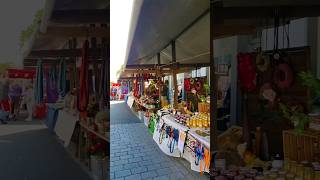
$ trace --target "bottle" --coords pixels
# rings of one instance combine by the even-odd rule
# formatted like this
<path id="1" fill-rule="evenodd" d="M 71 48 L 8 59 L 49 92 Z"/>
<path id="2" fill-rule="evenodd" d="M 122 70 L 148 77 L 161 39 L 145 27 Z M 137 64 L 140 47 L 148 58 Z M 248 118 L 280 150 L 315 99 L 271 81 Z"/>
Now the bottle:
<path id="1" fill-rule="evenodd" d="M 281 169 L 283 166 L 283 161 L 278 153 L 277 155 L 276 153 L 276 157 L 275 155 L 274 159 L 272 163 L 272 167 L 277 169 Z"/>

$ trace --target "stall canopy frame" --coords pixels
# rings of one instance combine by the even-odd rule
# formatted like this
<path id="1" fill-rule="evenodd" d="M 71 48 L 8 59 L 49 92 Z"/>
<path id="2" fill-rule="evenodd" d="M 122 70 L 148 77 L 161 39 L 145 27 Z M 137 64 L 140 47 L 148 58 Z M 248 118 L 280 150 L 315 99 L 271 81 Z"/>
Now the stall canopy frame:
<path id="1" fill-rule="evenodd" d="M 160 52 L 162 63 L 167 64 L 170 62 L 165 59 L 172 60 L 169 43 L 173 41 L 179 42 L 184 35 L 191 31 L 209 16 L 209 29 L 204 28 L 205 33 L 199 34 L 208 37 L 210 42 L 204 41 L 207 45 L 205 52 L 202 48 L 196 55 L 192 54 L 188 54 L 191 59 L 188 64 L 198 63 L 197 55 L 205 54 L 203 58 L 203 63 L 209 63 L 210 65 L 210 81 L 210 91 L 211 95 L 215 95 L 217 91 L 214 87 L 218 84 L 215 80 L 214 65 L 214 52 L 213 41 L 221 38 L 245 34 L 249 35 L 255 33 L 258 28 L 269 28 L 274 26 L 273 22 L 274 14 L 276 9 L 280 12 L 279 15 L 290 20 L 306 17 L 315 17 L 320 16 L 320 1 L 312 0 L 298 0 L 294 1 L 286 0 L 273 0 L 269 1 L 257 0 L 246 0 L 242 1 L 232 0 L 219 0 L 221 1 L 208 0 L 207 2 L 197 6 L 198 9 L 188 21 L 184 20 L 185 26 L 178 28 L 171 28 L 173 26 L 165 26 L 171 23 L 177 26 L 182 26 L 181 23 L 178 23 L 181 17 L 181 12 L 192 12 L 192 5 L 200 1 L 192 0 L 186 2 L 178 1 L 171 3 L 173 1 L 157 1 L 157 6 L 153 6 L 145 1 L 141 0 L 140 5 L 141 7 L 139 12 L 134 12 L 133 16 L 138 20 L 132 23 L 131 30 L 129 36 L 132 41 L 129 41 L 126 63 L 128 68 L 135 66 L 137 67 L 152 64 L 156 65 L 156 55 Z M 210 110 L 210 117 L 213 122 L 211 129 L 217 128 L 215 115 L 216 109 L 216 96 L 212 96 Z M 217 150 L 219 146 L 215 145 L 217 136 L 216 130 L 213 130 L 211 136 L 212 151 Z M 146 25 L 138 17 L 146 16 L 147 12 L 146 8 L 155 12 L 147 16 L 152 22 Z M 171 17 L 170 23 L 166 23 L 167 19 L 165 18 L 160 22 L 156 16 L 160 17 L 164 15 L 161 13 L 163 7 L 167 8 L 166 14 Z M 159 31 L 153 31 L 157 28 L 157 23 L 170 28 L 165 31 L 161 28 L 158 28 Z M 270 19 L 269 24 L 261 26 L 261 19 L 266 19 Z M 181 56 L 177 51 L 177 63 L 181 64 L 187 64 L 182 62 L 178 62 Z M 147 49 L 151 49 L 147 54 L 145 50 L 136 53 L 137 49 Z M 148 29 L 152 29 L 146 36 L 142 28 Z M 144 37 L 152 42 L 145 43 L 141 34 L 145 35 Z M 157 44 L 157 43 L 162 36 L 165 41 Z M 187 42 L 185 40 L 183 44 L 192 44 L 192 41 Z M 179 12 L 172 11 L 173 8 L 178 9 L 180 8 Z M 177 42 L 176 48 L 179 52 L 179 46 Z M 209 8 L 209 15 L 206 14 Z M 150 26 L 155 26 L 152 28 L 147 28 Z M 154 35 L 151 39 L 150 34 Z M 186 4 L 190 6 L 183 6 Z"/>

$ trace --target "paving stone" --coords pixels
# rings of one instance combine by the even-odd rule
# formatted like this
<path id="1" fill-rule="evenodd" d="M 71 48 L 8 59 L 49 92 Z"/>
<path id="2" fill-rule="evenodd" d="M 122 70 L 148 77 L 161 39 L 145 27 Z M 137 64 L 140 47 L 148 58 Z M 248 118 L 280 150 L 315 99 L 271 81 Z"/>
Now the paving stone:
<path id="1" fill-rule="evenodd" d="M 174 173 L 173 173 L 169 175 L 169 178 L 172 179 L 183 179 L 185 176 L 180 173 L 176 173 L 178 172 Z M 197 177 L 197 179 L 198 179 L 198 178 Z"/>
<path id="2" fill-rule="evenodd" d="M 167 175 L 163 175 L 165 176 L 159 176 L 152 179 L 154 180 L 168 180 L 169 178 L 169 176 Z"/>
<path id="3" fill-rule="evenodd" d="M 124 180 L 124 178 L 114 178 L 116 179 L 111 179 L 114 180 Z"/>
<path id="4" fill-rule="evenodd" d="M 120 156 L 120 159 L 130 159 L 135 157 L 132 155 L 123 155 L 125 156 Z"/>
<path id="5" fill-rule="evenodd" d="M 139 174 L 135 174 L 133 175 L 132 175 L 125 177 L 125 180 L 141 180 L 141 175 Z"/>
<path id="6" fill-rule="evenodd" d="M 138 163 L 127 163 L 129 164 L 125 164 L 123 168 L 124 169 L 132 169 L 140 166 L 139 165 Z"/>
<path id="7" fill-rule="evenodd" d="M 132 168 L 131 171 L 132 174 L 136 174 L 146 172 L 148 170 L 147 167 L 141 166 L 143 167 L 140 167 Z"/>
<path id="8" fill-rule="evenodd" d="M 121 177 L 125 177 L 131 175 L 131 171 L 129 170 L 121 170 L 119 171 L 115 171 L 115 177 L 117 178 Z"/>
<path id="9" fill-rule="evenodd" d="M 164 168 L 156 170 L 157 174 L 160 175 L 166 175 L 171 173 L 172 172 L 170 168 Z"/>
<path id="10" fill-rule="evenodd" d="M 114 172 L 111 172 L 109 173 L 110 177 L 109 175 L 110 179 L 114 179 L 115 177 L 115 176 Z"/>
<path id="11" fill-rule="evenodd" d="M 161 168 L 160 164 L 153 164 L 148 166 L 148 171 L 160 169 Z"/>
<path id="12" fill-rule="evenodd" d="M 110 172 L 113 172 L 118 171 L 123 169 L 123 165 L 117 165 L 115 166 L 110 166 Z"/>
<path id="13" fill-rule="evenodd" d="M 147 160 L 139 162 L 140 165 L 143 166 L 148 166 L 154 164 L 154 162 L 150 160 Z"/>
<path id="14" fill-rule="evenodd" d="M 154 177 L 157 177 L 157 173 L 154 171 L 149 171 L 141 174 L 142 179 L 150 179 Z"/>
<path id="15" fill-rule="evenodd" d="M 142 160 L 142 158 L 141 157 L 138 157 L 129 159 L 128 160 L 129 163 L 136 162 L 141 162 Z"/>

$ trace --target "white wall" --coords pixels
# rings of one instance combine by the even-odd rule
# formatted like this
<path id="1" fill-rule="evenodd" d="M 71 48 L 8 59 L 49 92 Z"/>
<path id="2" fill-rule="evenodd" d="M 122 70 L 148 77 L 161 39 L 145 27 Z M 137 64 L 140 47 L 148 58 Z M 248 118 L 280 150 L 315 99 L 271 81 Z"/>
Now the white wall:
<path id="1" fill-rule="evenodd" d="M 308 44 L 308 35 L 307 37 L 308 27 L 307 29 L 308 19 L 306 18 L 300 18 L 302 19 L 293 20 L 289 25 L 289 37 L 290 47 L 296 47 L 307 46 Z M 271 28 L 263 30 L 262 35 L 262 49 L 265 50 L 273 50 L 274 38 L 274 28 Z M 286 33 L 285 36 L 285 40 L 283 45 L 283 26 L 280 26 L 278 32 L 279 30 L 279 36 L 278 43 L 279 49 L 282 48 L 287 48 L 287 42 Z"/>

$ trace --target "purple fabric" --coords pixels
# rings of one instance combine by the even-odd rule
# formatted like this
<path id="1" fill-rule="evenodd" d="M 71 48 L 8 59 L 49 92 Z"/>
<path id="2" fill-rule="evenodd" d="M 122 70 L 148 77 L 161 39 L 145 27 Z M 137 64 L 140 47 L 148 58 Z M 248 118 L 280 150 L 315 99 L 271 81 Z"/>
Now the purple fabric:
<path id="1" fill-rule="evenodd" d="M 58 95 L 59 97 L 58 93 L 57 82 L 52 81 L 49 77 L 47 73 L 46 79 L 47 79 L 46 83 L 47 97 L 47 102 L 50 103 L 56 103 L 57 99 L 58 101 Z"/>
<path id="2" fill-rule="evenodd" d="M 16 84 L 15 84 L 11 86 L 9 90 L 9 96 L 12 97 L 20 97 L 22 94 L 22 90 L 21 86 L 20 86 Z"/>

